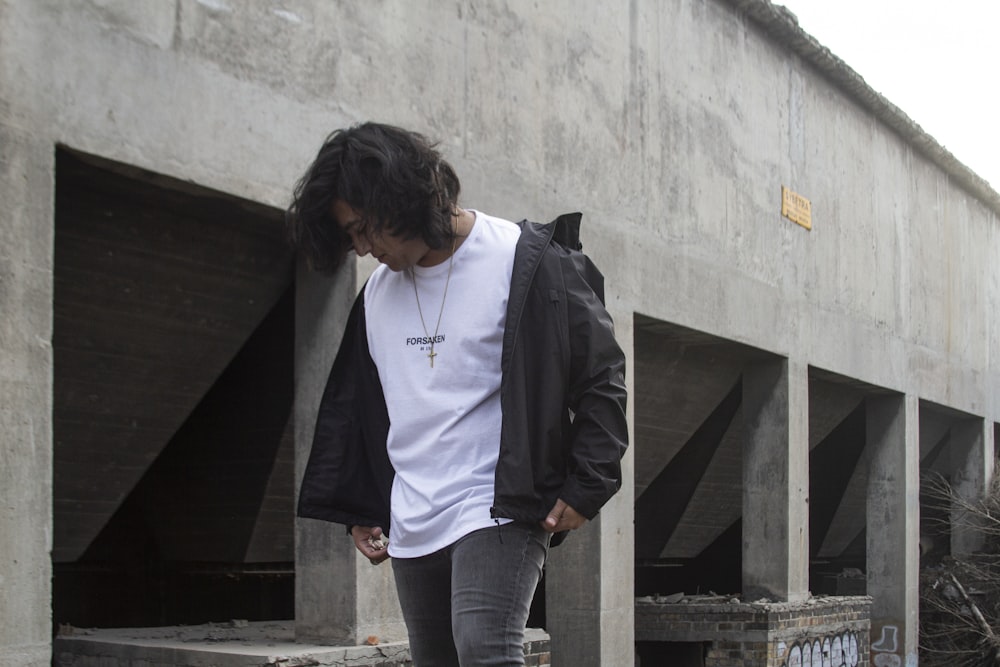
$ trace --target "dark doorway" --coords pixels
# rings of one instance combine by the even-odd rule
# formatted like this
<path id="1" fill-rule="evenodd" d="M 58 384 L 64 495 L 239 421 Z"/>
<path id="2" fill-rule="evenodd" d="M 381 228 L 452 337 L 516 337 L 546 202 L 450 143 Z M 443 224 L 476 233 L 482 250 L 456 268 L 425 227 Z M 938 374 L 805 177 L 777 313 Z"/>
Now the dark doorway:
<path id="1" fill-rule="evenodd" d="M 53 623 L 100 627 L 181 624 L 237 619 L 262 620 L 293 617 L 293 459 L 291 427 L 294 314 L 293 255 L 282 241 L 281 212 L 176 180 L 66 150 L 57 151 L 54 324 L 54 560 Z"/>

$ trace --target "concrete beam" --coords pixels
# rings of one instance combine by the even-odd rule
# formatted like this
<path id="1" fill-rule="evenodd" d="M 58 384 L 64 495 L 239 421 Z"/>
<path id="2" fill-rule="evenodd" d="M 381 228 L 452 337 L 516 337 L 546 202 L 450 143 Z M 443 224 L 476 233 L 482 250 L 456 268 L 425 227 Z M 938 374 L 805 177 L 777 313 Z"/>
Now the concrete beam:
<path id="1" fill-rule="evenodd" d="M 550 636 L 552 665 L 609 665 L 631 663 L 634 650 L 635 577 L 634 520 L 635 487 L 634 448 L 630 446 L 622 462 L 622 488 L 602 509 L 596 519 L 569 535 L 564 543 L 550 551 L 545 574 L 546 628 Z M 630 399 L 627 412 L 630 433 L 634 434 L 634 343 L 633 317 L 631 312 L 612 309 L 617 339 L 626 355 L 627 369 L 626 379 Z"/>
<path id="2" fill-rule="evenodd" d="M 4 204 L 0 219 L 0 309 L 3 321 L 0 331 L 0 442 L 0 617 L 0 665 L 46 667 L 51 663 L 52 499 L 52 351 L 53 237 L 54 170 L 52 144 L 43 137 L 33 136 L 8 123 L 0 101 L 0 199 Z M 0 72 L 0 91 L 8 80 Z M 8 35 L 0 29 L 0 43 Z"/>
<path id="3" fill-rule="evenodd" d="M 634 574 L 631 535 L 631 518 L 623 515 L 631 513 L 631 492 L 627 502 L 611 501 L 594 521 L 571 534 L 563 544 L 551 550 L 546 569 L 546 628 L 551 638 L 552 665 L 616 664 L 625 656 L 631 656 L 634 649 L 633 628 L 634 606 Z"/>
<path id="4" fill-rule="evenodd" d="M 867 592 L 873 598 L 871 621 L 873 654 L 880 653 L 899 656 L 900 660 L 883 664 L 916 664 L 917 655 L 919 576 L 919 433 L 918 400 L 913 394 L 870 397 L 866 400 L 867 419 L 866 444 L 870 456 L 867 504 Z"/>
<path id="5" fill-rule="evenodd" d="M 746 366 L 743 377 L 743 410 L 745 425 L 743 460 L 743 598 L 752 601 L 763 597 L 783 601 L 796 602 L 808 598 L 808 451 L 808 373 L 806 365 L 783 359 Z"/>
<path id="6" fill-rule="evenodd" d="M 296 552 L 295 631 L 297 641 L 331 645 L 358 645 L 374 635 L 380 642 L 405 640 L 406 635 L 390 565 L 375 568 L 357 552 L 342 526 L 314 520 L 296 519 Z M 300 487 L 304 468 L 310 451 L 319 402 L 342 335 L 342 330 L 359 284 L 353 260 L 333 279 L 321 276 L 299 266 L 296 282 L 295 408 L 296 490 Z"/>
<path id="7" fill-rule="evenodd" d="M 951 512 L 951 552 L 953 556 L 966 555 L 983 548 L 985 536 L 974 514 L 969 513 L 968 508 L 976 506 L 986 495 L 991 486 L 995 463 L 994 454 L 994 429 L 992 423 L 980 418 L 962 420 L 951 427 L 952 490 L 958 499 Z"/>

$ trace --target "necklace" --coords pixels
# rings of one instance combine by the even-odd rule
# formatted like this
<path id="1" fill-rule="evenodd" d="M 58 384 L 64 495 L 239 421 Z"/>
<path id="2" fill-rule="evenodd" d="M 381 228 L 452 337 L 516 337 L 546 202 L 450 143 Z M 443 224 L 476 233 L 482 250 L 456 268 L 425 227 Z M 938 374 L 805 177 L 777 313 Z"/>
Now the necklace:
<path id="1" fill-rule="evenodd" d="M 442 316 L 453 267 L 454 257 L 457 241 L 457 234 L 454 240 L 451 254 L 449 257 L 449 266 L 440 308 L 433 336 L 428 332 L 423 315 L 416 283 L 416 277 L 414 272 L 411 267 L 409 271 L 413 286 L 418 312 L 425 335 L 430 341 L 430 349 L 427 355 L 429 359 L 431 368 L 434 368 L 434 358 L 437 354 L 434 349 Z"/>

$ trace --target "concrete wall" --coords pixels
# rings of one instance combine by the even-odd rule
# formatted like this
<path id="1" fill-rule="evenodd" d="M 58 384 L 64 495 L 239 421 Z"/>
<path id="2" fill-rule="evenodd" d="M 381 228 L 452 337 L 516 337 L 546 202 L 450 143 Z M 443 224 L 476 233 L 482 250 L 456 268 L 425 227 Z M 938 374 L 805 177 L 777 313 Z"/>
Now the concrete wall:
<path id="1" fill-rule="evenodd" d="M 629 351 L 634 311 L 758 347 L 808 364 L 996 421 L 1000 416 L 1000 280 L 997 207 L 969 194 L 956 180 L 733 5 L 719 0 L 632 0 L 626 3 L 496 1 L 272 2 L 217 0 L 0 0 L 0 465 L 0 663 L 48 665 L 50 636 L 52 223 L 54 145 L 61 144 L 271 205 L 284 206 L 293 183 L 330 129 L 368 117 L 412 127 L 438 138 L 464 180 L 464 203 L 504 217 L 545 219 L 565 210 L 584 210 L 584 246 L 607 274 L 608 302 Z M 631 643 L 631 574 L 589 590 L 612 631 L 588 649 L 609 657 Z M 631 529 L 631 486 L 602 513 L 600 560 L 629 564 Z M 813 201 L 813 230 L 808 231 L 779 216 L 782 184 Z"/>

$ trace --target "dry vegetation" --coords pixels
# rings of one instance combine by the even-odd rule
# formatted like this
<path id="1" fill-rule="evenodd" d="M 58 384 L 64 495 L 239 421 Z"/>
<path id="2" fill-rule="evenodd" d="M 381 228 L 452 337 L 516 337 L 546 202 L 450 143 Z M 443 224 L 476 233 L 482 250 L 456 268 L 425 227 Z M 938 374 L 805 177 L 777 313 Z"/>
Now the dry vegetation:
<path id="1" fill-rule="evenodd" d="M 922 511 L 929 507 L 922 522 L 922 531 L 946 542 L 952 525 L 974 528 L 984 539 L 983 549 L 973 554 L 957 558 L 949 556 L 933 557 L 933 547 L 925 555 L 921 570 L 920 615 L 920 663 L 922 667 L 1000 667 L 1000 483 L 1000 476 L 995 473 L 991 491 L 984 500 L 973 502 L 956 497 L 946 479 L 938 475 L 927 475 L 922 484 Z M 934 508 L 952 508 L 950 518 L 947 510 L 934 513 Z"/>

